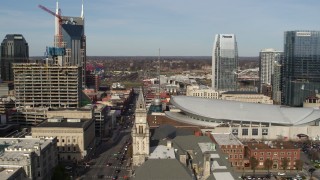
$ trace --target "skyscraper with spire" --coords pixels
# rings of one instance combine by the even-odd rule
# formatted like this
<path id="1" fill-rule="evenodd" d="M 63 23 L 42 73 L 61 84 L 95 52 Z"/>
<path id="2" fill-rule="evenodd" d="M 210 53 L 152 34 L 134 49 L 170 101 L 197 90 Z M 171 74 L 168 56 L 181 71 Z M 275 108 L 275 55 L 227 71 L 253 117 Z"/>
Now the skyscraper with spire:
<path id="1" fill-rule="evenodd" d="M 215 39 L 212 56 L 212 89 L 219 91 L 233 91 L 237 89 L 237 80 L 238 58 L 238 54 L 236 38 L 234 34 L 216 34 Z"/>
<path id="2" fill-rule="evenodd" d="M 63 58 L 63 65 L 72 66 L 82 66 L 82 87 L 86 86 L 85 85 L 86 65 L 86 41 L 84 21 L 84 9 L 83 0 L 82 3 L 81 12 L 80 17 L 65 16 L 61 16 L 60 10 L 58 0 L 56 6 L 56 14 L 60 16 L 63 22 L 59 22 L 59 18 L 55 17 L 55 46 L 57 47 L 61 46 L 65 48 L 65 55 Z M 60 37 L 59 28 L 61 32 L 62 37 Z M 60 40 L 62 45 L 59 45 Z"/>

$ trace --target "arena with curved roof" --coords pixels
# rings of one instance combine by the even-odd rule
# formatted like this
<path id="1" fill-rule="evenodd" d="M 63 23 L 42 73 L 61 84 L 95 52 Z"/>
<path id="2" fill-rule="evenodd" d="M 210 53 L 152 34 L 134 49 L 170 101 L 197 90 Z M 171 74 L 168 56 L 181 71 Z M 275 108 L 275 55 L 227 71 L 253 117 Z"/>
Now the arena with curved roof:
<path id="1" fill-rule="evenodd" d="M 208 129 L 213 129 L 213 131 L 220 131 L 223 129 L 243 138 L 269 138 L 274 139 L 279 137 L 296 138 L 296 134 L 302 133 L 312 137 L 319 137 L 320 133 L 319 123 L 320 119 L 320 110 L 312 108 L 295 108 L 276 105 L 262 104 L 222 100 L 201 98 L 186 96 L 172 96 L 170 102 L 175 108 L 166 112 L 166 116 L 177 121 L 190 124 L 208 127 Z M 271 132 L 275 132 L 272 135 Z"/>

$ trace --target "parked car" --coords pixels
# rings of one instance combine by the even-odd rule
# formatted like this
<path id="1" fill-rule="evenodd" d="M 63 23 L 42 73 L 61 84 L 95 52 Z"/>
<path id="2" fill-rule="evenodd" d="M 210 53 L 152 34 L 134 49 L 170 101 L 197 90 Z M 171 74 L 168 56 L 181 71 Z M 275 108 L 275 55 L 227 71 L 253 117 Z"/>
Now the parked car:
<path id="1" fill-rule="evenodd" d="M 285 172 L 280 173 L 282 172 L 278 172 L 279 177 L 280 176 L 282 176 L 286 175 Z"/>

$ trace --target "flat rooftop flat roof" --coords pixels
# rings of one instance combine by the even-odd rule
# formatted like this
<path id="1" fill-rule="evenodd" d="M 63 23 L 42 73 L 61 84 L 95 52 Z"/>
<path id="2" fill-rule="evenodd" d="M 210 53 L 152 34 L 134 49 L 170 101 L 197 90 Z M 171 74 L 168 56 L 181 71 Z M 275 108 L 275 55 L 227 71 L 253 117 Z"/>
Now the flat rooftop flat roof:
<path id="1" fill-rule="evenodd" d="M 225 134 L 211 133 L 211 134 L 217 143 L 217 144 L 221 146 L 222 145 L 244 145 L 232 134 Z"/>

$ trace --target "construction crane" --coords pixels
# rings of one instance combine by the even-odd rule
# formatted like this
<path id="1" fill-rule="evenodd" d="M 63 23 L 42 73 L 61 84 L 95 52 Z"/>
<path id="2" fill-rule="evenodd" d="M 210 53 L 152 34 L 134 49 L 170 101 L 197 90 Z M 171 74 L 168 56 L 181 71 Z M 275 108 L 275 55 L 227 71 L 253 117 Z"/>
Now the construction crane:
<path id="1" fill-rule="evenodd" d="M 59 11 L 58 15 L 57 13 L 55 13 L 44 6 L 40 5 L 38 5 L 38 7 L 52 15 L 58 18 L 59 22 L 58 33 L 57 42 L 57 46 L 61 48 L 62 48 L 62 32 L 61 28 L 63 19 L 62 18 Z"/>

